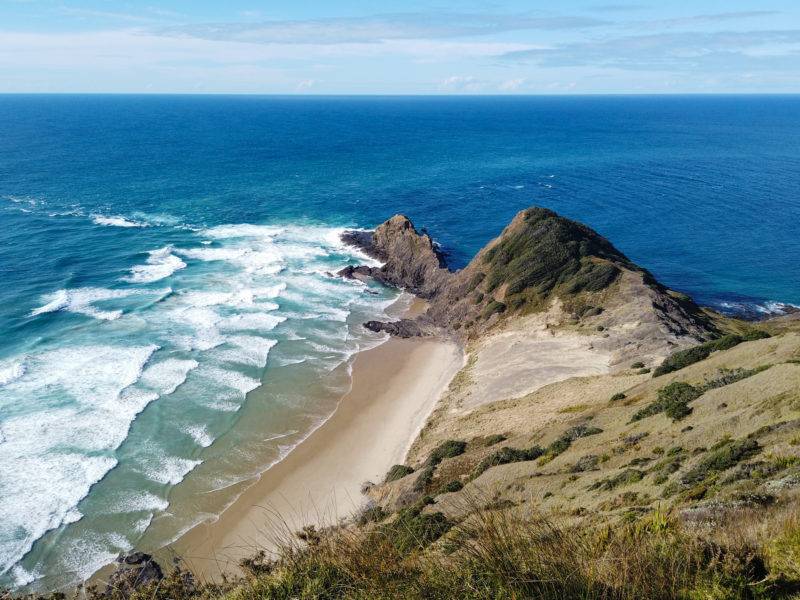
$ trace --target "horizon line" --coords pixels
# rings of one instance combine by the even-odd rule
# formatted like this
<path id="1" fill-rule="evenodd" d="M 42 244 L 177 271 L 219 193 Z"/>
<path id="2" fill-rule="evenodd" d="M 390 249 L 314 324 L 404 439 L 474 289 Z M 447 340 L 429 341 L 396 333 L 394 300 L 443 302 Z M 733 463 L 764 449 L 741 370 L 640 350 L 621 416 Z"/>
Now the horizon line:
<path id="1" fill-rule="evenodd" d="M 67 91 L 37 92 L 31 91 L 0 91 L 0 96 L 198 96 L 274 97 L 309 98 L 394 98 L 509 98 L 544 97 L 649 97 L 722 96 L 751 96 L 755 97 L 772 96 L 800 96 L 800 91 L 792 92 L 635 92 L 539 93 L 517 94 L 467 93 L 301 93 L 286 92 L 282 93 L 270 92 L 261 93 L 255 92 L 158 92 L 136 91 L 125 92 Z"/>

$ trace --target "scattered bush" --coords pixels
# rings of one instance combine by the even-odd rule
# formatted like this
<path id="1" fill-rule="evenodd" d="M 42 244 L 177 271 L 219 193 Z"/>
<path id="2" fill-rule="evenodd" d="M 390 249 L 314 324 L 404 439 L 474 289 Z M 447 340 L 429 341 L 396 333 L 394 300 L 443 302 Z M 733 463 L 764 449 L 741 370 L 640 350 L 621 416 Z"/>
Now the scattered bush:
<path id="1" fill-rule="evenodd" d="M 488 436 L 485 440 L 484 445 L 488 447 L 496 444 L 506 440 L 506 436 L 501 434 L 495 434 Z"/>
<path id="2" fill-rule="evenodd" d="M 459 491 L 463 488 L 463 483 L 457 480 L 453 480 L 446 484 L 442 489 L 440 493 L 451 493 Z"/>
<path id="3" fill-rule="evenodd" d="M 690 414 L 692 410 L 688 404 L 702 395 L 702 390 L 684 382 L 674 382 L 658 390 L 658 397 L 656 401 L 636 412 L 631 418 L 631 423 L 653 415 L 658 414 L 663 412 L 674 421 L 681 420 Z"/>
<path id="4" fill-rule="evenodd" d="M 465 441 L 447 440 L 434 449 L 429 456 L 426 464 L 434 467 L 439 464 L 442 460 L 458 456 L 464 453 L 467 445 Z"/>
<path id="5" fill-rule="evenodd" d="M 639 361 L 635 362 L 631 365 L 632 370 L 633 369 L 640 369 L 645 367 L 645 365 L 643 362 Z"/>
<path id="6" fill-rule="evenodd" d="M 620 271 L 614 262 L 636 270 L 634 265 L 607 241 L 587 227 L 560 217 L 547 209 L 534 208 L 526 210 L 521 220 L 509 227 L 499 242 L 488 248 L 483 257 L 489 273 L 486 282 L 486 289 L 490 292 L 506 284 L 506 301 L 515 310 L 530 305 L 538 305 L 558 287 L 568 294 L 599 291 L 607 287 L 617 279 Z"/>
<path id="7" fill-rule="evenodd" d="M 388 483 L 393 481 L 398 480 L 414 472 L 414 469 L 408 466 L 404 465 L 395 465 L 390 468 L 385 478 L 384 483 Z"/>
<path id="8" fill-rule="evenodd" d="M 768 333 L 758 330 L 753 330 L 743 335 L 729 334 L 719 338 L 688 349 L 675 352 L 666 358 L 660 366 L 656 368 L 653 374 L 655 377 L 678 370 L 705 359 L 714 351 L 728 350 L 743 342 L 771 337 Z"/>
<path id="9" fill-rule="evenodd" d="M 626 394 L 622 392 L 618 392 L 611 396 L 610 401 L 615 402 L 613 401 L 618 401 L 622 400 L 626 398 Z"/>
<path id="10" fill-rule="evenodd" d="M 641 481 L 645 474 L 644 472 L 636 469 L 626 469 L 613 477 L 599 480 L 593 483 L 589 488 L 591 490 L 598 490 L 610 491 L 620 486 L 629 485 Z"/>
<path id="11" fill-rule="evenodd" d="M 688 485 L 699 483 L 720 472 L 727 470 L 743 460 L 752 457 L 760 451 L 760 447 L 757 441 L 751 437 L 738 440 L 729 440 L 719 447 L 712 450 L 691 469 L 681 477 L 681 483 Z"/>
<path id="12" fill-rule="evenodd" d="M 536 459 L 544 454 L 544 450 L 539 446 L 534 446 L 528 449 L 518 449 L 507 447 L 502 448 L 480 462 L 473 473 L 472 478 L 477 477 L 491 467 L 517 462 L 531 461 Z"/>
<path id="13" fill-rule="evenodd" d="M 482 313 L 483 318 L 486 319 L 497 313 L 502 313 L 506 311 L 506 306 L 504 303 L 493 300 L 491 300 L 484 309 Z"/>
<path id="14" fill-rule="evenodd" d="M 706 381 L 701 388 L 705 391 L 729 385 L 745 379 L 769 369 L 771 365 L 766 365 L 751 369 L 721 369 L 719 374 L 716 378 Z"/>
<path id="15" fill-rule="evenodd" d="M 432 481 L 435 469 L 435 466 L 426 466 L 420 473 L 413 486 L 413 490 L 417 492 L 426 492 L 428 488 Z"/>

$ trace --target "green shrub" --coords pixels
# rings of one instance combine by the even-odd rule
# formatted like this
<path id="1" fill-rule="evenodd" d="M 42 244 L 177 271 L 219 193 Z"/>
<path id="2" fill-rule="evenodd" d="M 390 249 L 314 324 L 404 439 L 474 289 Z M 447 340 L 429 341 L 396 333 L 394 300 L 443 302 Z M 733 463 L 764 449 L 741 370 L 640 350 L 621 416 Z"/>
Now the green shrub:
<path id="1" fill-rule="evenodd" d="M 459 491 L 463 488 L 463 482 L 456 480 L 451 481 L 444 486 L 440 492 L 441 493 L 451 493 Z"/>
<path id="2" fill-rule="evenodd" d="M 480 462 L 476 468 L 472 476 L 474 478 L 478 476 L 490 468 L 496 466 L 517 462 L 531 461 L 536 459 L 544 454 L 544 450 L 539 446 L 534 446 L 528 449 L 518 449 L 512 448 L 505 446 Z"/>
<path id="3" fill-rule="evenodd" d="M 423 549 L 449 531 L 452 525 L 442 513 L 423 514 L 420 507 L 414 507 L 401 510 L 395 520 L 382 527 L 388 539 L 401 555 L 417 550 Z"/>
<path id="4" fill-rule="evenodd" d="M 438 465 L 442 460 L 458 456 L 464 453 L 467 445 L 465 441 L 451 440 L 447 440 L 435 448 L 428 457 L 427 465 L 432 466 Z"/>
<path id="5" fill-rule="evenodd" d="M 580 438 L 602 433 L 602 429 L 585 425 L 578 425 L 567 430 L 547 447 L 541 459 L 541 464 L 545 464 L 560 454 L 564 452 L 571 446 L 572 442 Z"/>
<path id="6" fill-rule="evenodd" d="M 506 306 L 504 303 L 493 300 L 491 300 L 484 309 L 482 313 L 483 318 L 487 319 L 493 315 L 497 313 L 502 313 L 506 310 Z"/>
<path id="7" fill-rule="evenodd" d="M 395 465 L 390 468 L 385 478 L 384 483 L 388 483 L 402 478 L 414 472 L 414 469 L 408 466 L 404 465 Z"/>
<path id="8" fill-rule="evenodd" d="M 742 336 L 733 334 L 729 334 L 715 340 L 710 341 L 688 349 L 675 352 L 666 358 L 659 367 L 656 368 L 653 374 L 655 377 L 679 370 L 697 362 L 704 360 L 714 351 L 728 350 L 743 342 L 770 337 L 767 333 L 759 331 L 754 331 Z"/>
<path id="9" fill-rule="evenodd" d="M 389 516 L 380 505 L 375 505 L 366 508 L 362 511 L 356 520 L 358 524 L 363 526 L 371 522 L 380 522 Z"/>
<path id="10" fill-rule="evenodd" d="M 632 370 L 633 369 L 640 369 L 645 367 L 645 365 L 643 362 L 639 361 L 635 362 L 631 365 Z"/>
<path id="11" fill-rule="evenodd" d="M 526 304 L 536 305 L 558 288 L 569 294 L 599 291 L 609 286 L 621 274 L 617 264 L 636 270 L 635 266 L 606 240 L 584 225 L 565 219 L 546 209 L 533 207 L 524 212 L 522 219 L 506 230 L 500 240 L 486 251 L 483 257 L 489 273 L 486 282 L 486 289 L 490 292 L 506 284 L 506 300 L 513 309 L 523 308 Z"/>
<path id="12" fill-rule="evenodd" d="M 688 485 L 699 483 L 716 474 L 732 467 L 741 461 L 753 456 L 761 450 L 757 440 L 750 438 L 744 438 L 739 440 L 727 440 L 719 447 L 711 451 L 681 477 L 681 483 Z"/>
<path id="13" fill-rule="evenodd" d="M 647 374 L 651 372 L 651 369 L 649 368 L 642 368 L 637 371 L 637 374 Z"/>
<path id="14" fill-rule="evenodd" d="M 751 369 L 721 369 L 719 375 L 714 379 L 706 381 L 702 387 L 704 391 L 721 387 L 732 384 L 745 379 L 769 369 L 771 365 L 766 365 Z"/>
<path id="15" fill-rule="evenodd" d="M 702 390 L 684 382 L 674 382 L 658 390 L 658 397 L 656 401 L 634 413 L 631 419 L 631 423 L 663 412 L 674 421 L 681 420 L 690 414 L 692 410 L 688 404 L 702 395 Z"/>
<path id="16" fill-rule="evenodd" d="M 494 434 L 487 437 L 484 442 L 484 445 L 488 447 L 496 444 L 506 440 L 506 436 L 501 434 Z"/>
<path id="17" fill-rule="evenodd" d="M 429 465 L 420 471 L 420 473 L 414 484 L 413 491 L 422 492 L 426 492 L 433 478 L 435 467 Z"/>
<path id="18" fill-rule="evenodd" d="M 618 487 L 635 483 L 641 481 L 646 473 L 636 469 L 626 469 L 613 477 L 599 480 L 593 483 L 589 488 L 590 490 L 594 490 L 598 489 L 606 491 L 610 491 Z"/>
<path id="19" fill-rule="evenodd" d="M 626 394 L 622 392 L 618 392 L 611 396 L 610 401 L 613 401 L 611 402 L 622 400 L 626 398 Z"/>

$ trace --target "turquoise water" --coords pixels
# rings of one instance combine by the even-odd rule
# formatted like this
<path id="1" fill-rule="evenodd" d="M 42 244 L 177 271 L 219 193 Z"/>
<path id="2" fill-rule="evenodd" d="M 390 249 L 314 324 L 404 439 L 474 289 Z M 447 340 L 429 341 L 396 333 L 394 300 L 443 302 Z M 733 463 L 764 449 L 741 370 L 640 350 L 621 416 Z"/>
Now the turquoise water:
<path id="1" fill-rule="evenodd" d="M 371 226 L 400 211 L 433 232 L 456 266 L 462 265 L 520 209 L 538 203 L 590 224 L 668 285 L 724 310 L 763 314 L 800 301 L 800 156 L 800 97 L 396 98 L 307 98 L 103 96 L 0 96 L 0 569 L 0 584 L 52 586 L 86 576 L 120 552 L 138 545 L 158 546 L 219 509 L 255 474 L 278 459 L 330 413 L 348 384 L 348 365 L 354 353 L 383 340 L 359 328 L 362 320 L 384 316 L 397 294 L 330 277 L 328 273 L 366 259 L 337 241 L 343 226 Z"/>

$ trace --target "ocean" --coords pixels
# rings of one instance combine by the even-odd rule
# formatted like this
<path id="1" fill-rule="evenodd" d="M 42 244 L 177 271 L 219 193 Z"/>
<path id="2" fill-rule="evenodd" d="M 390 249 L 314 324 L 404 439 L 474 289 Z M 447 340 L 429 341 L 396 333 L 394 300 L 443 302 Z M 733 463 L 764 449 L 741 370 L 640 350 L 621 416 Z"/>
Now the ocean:
<path id="1" fill-rule="evenodd" d="M 370 261 L 338 240 L 345 227 L 371 227 L 400 211 L 432 233 L 454 267 L 462 266 L 521 209 L 538 204 L 589 224 L 667 285 L 725 312 L 761 316 L 800 303 L 800 96 L 473 97 L 34 96 L 0 96 L 0 578 L 0 586 L 52 589 L 80 580 L 133 547 L 158 548 L 231 502 L 259 472 L 280 459 L 330 415 L 349 384 L 349 367 L 355 353 L 385 340 L 359 326 L 365 319 L 397 317 L 406 299 L 395 291 L 330 276 L 342 266 Z"/>

